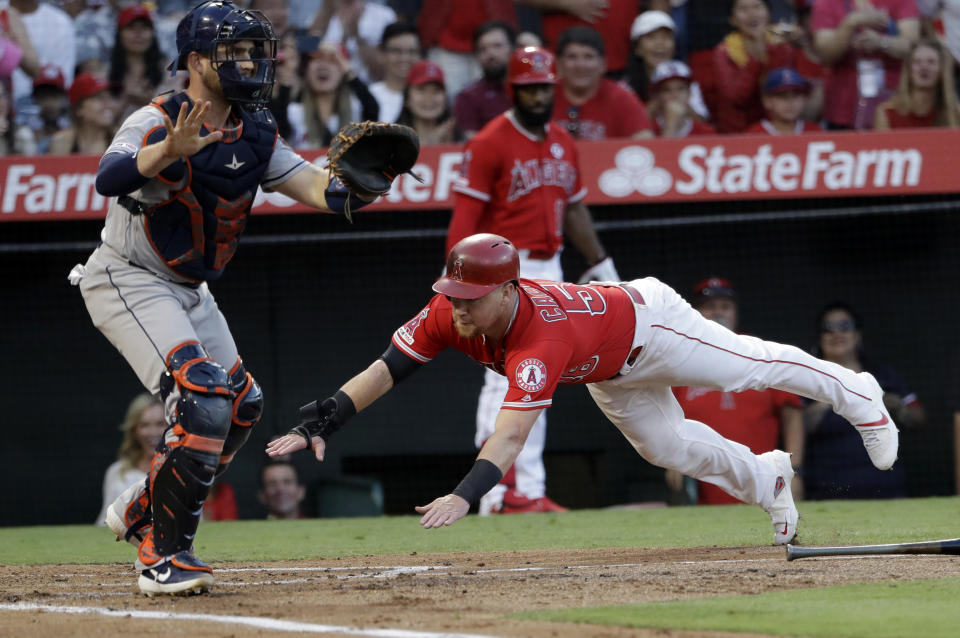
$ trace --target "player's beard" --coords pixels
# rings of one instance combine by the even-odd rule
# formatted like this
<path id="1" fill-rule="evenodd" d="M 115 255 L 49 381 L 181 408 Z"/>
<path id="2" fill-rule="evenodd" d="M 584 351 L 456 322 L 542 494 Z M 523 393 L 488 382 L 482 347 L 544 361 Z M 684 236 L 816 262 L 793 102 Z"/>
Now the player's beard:
<path id="1" fill-rule="evenodd" d="M 480 334 L 480 329 L 475 325 L 465 325 L 458 322 L 456 318 L 452 318 L 453 322 L 458 335 L 468 339 L 476 337 Z"/>
<path id="2" fill-rule="evenodd" d="M 212 95 L 225 99 L 219 76 L 216 70 L 210 65 L 201 75 L 201 79 L 204 86 Z"/>
<path id="3" fill-rule="evenodd" d="M 530 128 L 541 127 L 547 124 L 551 118 L 553 109 L 554 102 L 552 99 L 546 106 L 542 113 L 526 109 L 515 100 L 514 111 L 519 121 L 525 126 Z"/>
<path id="4" fill-rule="evenodd" d="M 503 83 L 506 77 L 506 73 L 507 69 L 506 65 L 499 65 L 495 67 L 487 68 L 483 68 L 483 76 L 485 80 L 492 82 Z"/>

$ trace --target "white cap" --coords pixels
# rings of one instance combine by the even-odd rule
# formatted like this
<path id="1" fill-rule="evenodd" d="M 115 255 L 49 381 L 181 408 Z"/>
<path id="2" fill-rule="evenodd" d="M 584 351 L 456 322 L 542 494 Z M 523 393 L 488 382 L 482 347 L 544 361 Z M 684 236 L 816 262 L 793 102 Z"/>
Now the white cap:
<path id="1" fill-rule="evenodd" d="M 692 74 L 690 69 L 684 62 L 675 60 L 670 60 L 661 63 L 656 66 L 650 80 L 650 85 L 656 85 L 667 80 L 676 78 L 685 79 L 692 82 Z"/>
<path id="2" fill-rule="evenodd" d="M 665 12 L 657 10 L 649 10 L 636 17 L 632 25 L 630 33 L 631 40 L 634 40 L 641 36 L 645 35 L 661 28 L 667 28 L 674 32 L 676 31 L 676 26 L 670 15 Z"/>

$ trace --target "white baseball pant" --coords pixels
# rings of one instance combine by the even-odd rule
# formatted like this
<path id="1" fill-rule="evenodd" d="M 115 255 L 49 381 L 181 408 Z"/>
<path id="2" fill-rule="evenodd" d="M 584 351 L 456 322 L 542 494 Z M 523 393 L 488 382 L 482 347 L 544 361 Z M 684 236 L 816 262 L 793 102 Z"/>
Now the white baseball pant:
<path id="1" fill-rule="evenodd" d="M 717 485 L 736 498 L 768 508 L 773 501 L 774 472 L 745 446 L 726 439 L 701 422 L 686 419 L 670 386 L 699 386 L 734 392 L 771 387 L 832 404 L 836 412 L 854 424 L 875 421 L 881 415 L 871 399 L 868 382 L 847 368 L 814 357 L 795 347 L 736 334 L 717 323 L 704 318 L 668 286 L 652 277 L 627 283 L 641 294 L 645 304 L 635 304 L 637 321 L 633 347 L 644 347 L 632 367 L 625 364 L 619 377 L 586 385 L 597 404 L 640 454 L 651 463 Z"/>
<path id="2" fill-rule="evenodd" d="M 529 498 L 536 499 L 545 495 L 545 470 L 542 458 L 546 434 L 546 413 L 544 410 L 535 422 L 514 465 L 517 489 Z M 506 377 L 488 369 L 485 373 L 477 407 L 475 443 L 478 449 L 494 433 L 496 419 L 508 389 L 508 382 Z M 530 259 L 528 250 L 519 250 L 520 260 L 520 274 L 522 278 L 562 281 L 562 272 L 559 252 L 548 260 Z M 503 495 L 507 488 L 503 485 L 497 485 L 480 500 L 480 514 L 486 514 L 502 503 Z"/>

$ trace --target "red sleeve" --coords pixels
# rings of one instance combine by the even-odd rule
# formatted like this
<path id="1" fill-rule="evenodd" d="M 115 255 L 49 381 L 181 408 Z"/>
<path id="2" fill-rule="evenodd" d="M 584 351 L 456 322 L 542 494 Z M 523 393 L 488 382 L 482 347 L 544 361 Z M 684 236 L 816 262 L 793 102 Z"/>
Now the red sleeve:
<path id="1" fill-rule="evenodd" d="M 812 33 L 822 29 L 834 29 L 841 23 L 847 12 L 844 7 L 844 2 L 825 2 L 822 1 L 814 3 L 811 15 L 811 19 L 810 28 Z"/>
<path id="2" fill-rule="evenodd" d="M 423 364 L 429 362 L 449 345 L 449 332 L 452 328 L 449 321 L 444 322 L 443 317 L 449 318 L 449 304 L 439 295 L 435 295 L 429 304 L 409 321 L 395 331 L 391 341 L 394 346 L 419 363 Z"/>
<path id="3" fill-rule="evenodd" d="M 527 410 L 548 408 L 552 403 L 552 397 L 561 375 L 568 365 L 573 349 L 568 343 L 557 341 L 539 342 L 531 347 L 522 348 L 511 354 L 505 364 L 505 371 L 508 384 L 508 389 L 502 405 L 502 409 Z"/>
<path id="4" fill-rule="evenodd" d="M 613 88 L 616 104 L 613 115 L 616 119 L 618 137 L 630 137 L 640 131 L 653 129 L 652 123 L 642 102 L 631 92 L 615 84 Z"/>
<path id="5" fill-rule="evenodd" d="M 775 407 L 780 408 L 786 406 L 788 406 L 800 409 L 803 406 L 801 398 L 797 395 L 784 391 L 773 389 L 769 389 Z"/>
<path id="6" fill-rule="evenodd" d="M 571 155 L 571 162 L 575 170 L 575 179 L 573 191 L 568 198 L 568 203 L 575 203 L 584 199 L 587 193 L 587 189 L 583 186 L 581 165 L 579 159 L 579 149 L 571 138 L 570 142 L 567 146 Z"/>
<path id="7" fill-rule="evenodd" d="M 454 210 L 451 218 L 447 236 L 445 255 L 449 254 L 452 247 L 463 238 L 475 234 L 478 230 L 480 221 L 487 206 L 485 202 L 466 195 L 459 195 L 456 199 Z"/>
<path id="8" fill-rule="evenodd" d="M 758 82 L 761 71 L 761 63 L 751 56 L 746 65 L 741 68 L 728 56 L 725 44 L 721 42 L 714 50 L 714 69 L 717 87 L 722 97 L 733 104 L 742 104 L 747 103 L 758 89 Z"/>
<path id="9" fill-rule="evenodd" d="M 797 49 L 786 43 L 781 43 L 767 48 L 768 62 L 761 66 L 761 74 L 765 75 L 770 70 L 783 67 L 795 68 L 797 61 Z"/>
<path id="10" fill-rule="evenodd" d="M 763 127 L 762 122 L 756 122 L 743 131 L 744 134 L 754 134 L 769 135 L 769 132 Z"/>
<path id="11" fill-rule="evenodd" d="M 894 20 L 898 21 L 900 20 L 920 17 L 920 13 L 918 8 L 916 0 L 900 0 L 899 5 L 893 9 L 890 13 Z"/>

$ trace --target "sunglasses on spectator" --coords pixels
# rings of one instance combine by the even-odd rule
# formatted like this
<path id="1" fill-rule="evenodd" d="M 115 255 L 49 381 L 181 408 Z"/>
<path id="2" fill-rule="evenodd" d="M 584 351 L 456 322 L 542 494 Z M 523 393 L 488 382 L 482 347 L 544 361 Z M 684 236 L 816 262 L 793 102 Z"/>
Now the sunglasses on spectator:
<path id="1" fill-rule="evenodd" d="M 856 329 L 855 322 L 851 319 L 844 319 L 846 320 L 831 321 L 827 321 L 822 324 L 821 329 L 821 333 L 851 332 Z"/>

